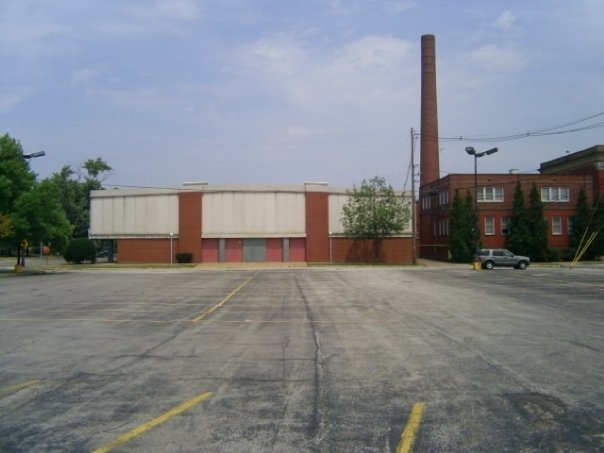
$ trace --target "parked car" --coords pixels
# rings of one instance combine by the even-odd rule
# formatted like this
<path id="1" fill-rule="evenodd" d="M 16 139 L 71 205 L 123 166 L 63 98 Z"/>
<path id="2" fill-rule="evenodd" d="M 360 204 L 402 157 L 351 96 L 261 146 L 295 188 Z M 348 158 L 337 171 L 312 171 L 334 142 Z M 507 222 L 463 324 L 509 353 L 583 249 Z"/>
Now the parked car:
<path id="1" fill-rule="evenodd" d="M 481 267 L 484 269 L 492 269 L 495 267 L 512 267 L 524 270 L 530 265 L 530 258 L 525 256 L 517 255 L 505 249 L 481 249 L 478 254 L 478 259 L 481 263 Z"/>

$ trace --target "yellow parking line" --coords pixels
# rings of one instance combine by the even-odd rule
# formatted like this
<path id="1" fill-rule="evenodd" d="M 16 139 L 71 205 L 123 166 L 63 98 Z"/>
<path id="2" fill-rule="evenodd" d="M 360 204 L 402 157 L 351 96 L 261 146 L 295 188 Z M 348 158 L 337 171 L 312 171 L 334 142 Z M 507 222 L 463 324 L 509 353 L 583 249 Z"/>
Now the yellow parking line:
<path id="1" fill-rule="evenodd" d="M 250 282 L 257 274 L 256 273 L 250 277 L 241 284 L 215 305 L 204 311 L 192 320 L 194 322 L 198 322 L 204 319 L 208 315 L 212 313 L 223 305 L 230 300 L 233 296 Z"/>
<path id="2" fill-rule="evenodd" d="M 400 441 L 397 447 L 396 453 L 412 453 L 413 448 L 425 408 L 425 403 L 416 403 L 413 407 L 407 423 L 401 435 Z"/>
<path id="3" fill-rule="evenodd" d="M 93 451 L 93 453 L 106 453 L 118 446 L 128 442 L 133 439 L 141 435 L 147 431 L 161 424 L 209 398 L 214 394 L 211 392 L 204 392 L 185 402 L 178 405 L 156 418 L 135 428 L 132 430 L 120 436 L 111 442 Z"/>
<path id="4" fill-rule="evenodd" d="M 29 381 L 2 388 L 0 389 L 0 393 L 2 394 L 6 394 L 16 392 L 24 388 L 41 383 L 41 381 L 39 380 L 33 380 Z"/>

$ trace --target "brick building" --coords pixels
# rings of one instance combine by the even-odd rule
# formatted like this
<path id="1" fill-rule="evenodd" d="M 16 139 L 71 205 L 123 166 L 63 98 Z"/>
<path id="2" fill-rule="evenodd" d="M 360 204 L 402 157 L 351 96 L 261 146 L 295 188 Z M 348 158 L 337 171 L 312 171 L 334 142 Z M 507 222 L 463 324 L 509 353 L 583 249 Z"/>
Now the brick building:
<path id="1" fill-rule="evenodd" d="M 177 251 L 193 253 L 193 262 L 200 263 L 235 262 L 373 262 L 373 245 L 370 241 L 360 242 L 345 236 L 342 221 L 342 209 L 349 196 L 345 189 L 331 188 L 326 183 L 307 183 L 297 186 L 215 186 L 198 183 L 171 189 L 137 189 L 92 191 L 91 196 L 91 219 L 90 238 L 95 239 L 109 239 L 117 242 L 118 261 L 122 263 L 170 263 Z M 410 227 L 402 235 L 384 240 L 381 250 L 381 261 L 387 263 L 412 263 L 412 243 Z"/>
<path id="2" fill-rule="evenodd" d="M 554 248 L 569 246 L 569 236 L 572 226 L 572 220 L 575 215 L 578 195 L 581 188 L 585 190 L 590 206 L 595 200 L 604 198 L 604 145 L 597 145 L 541 164 L 539 174 L 519 173 L 497 174 L 478 174 L 476 188 L 474 182 L 474 174 L 452 174 L 420 186 L 419 204 L 420 220 L 419 224 L 420 248 L 420 256 L 428 258 L 448 259 L 449 255 L 448 243 L 449 239 L 449 215 L 456 189 L 463 198 L 468 190 L 473 196 L 476 189 L 479 218 L 480 242 L 485 247 L 505 247 L 509 230 L 509 221 L 512 210 L 513 195 L 517 184 L 520 183 L 525 197 L 525 206 L 529 206 L 529 194 L 533 184 L 538 187 L 544 206 L 544 213 L 548 228 L 548 246 Z M 513 251 L 520 254 L 524 251 Z"/>

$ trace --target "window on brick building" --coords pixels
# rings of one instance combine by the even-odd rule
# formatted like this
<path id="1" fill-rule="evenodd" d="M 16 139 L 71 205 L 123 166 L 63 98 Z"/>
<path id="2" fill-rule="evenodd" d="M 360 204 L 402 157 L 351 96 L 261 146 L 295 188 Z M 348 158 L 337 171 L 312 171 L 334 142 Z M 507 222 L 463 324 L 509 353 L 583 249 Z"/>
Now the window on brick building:
<path id="1" fill-rule="evenodd" d="M 439 193 L 439 204 L 442 205 L 447 205 L 449 201 L 449 194 L 448 190 L 444 189 L 446 190 L 441 190 Z"/>
<path id="2" fill-rule="evenodd" d="M 501 218 L 501 235 L 505 236 L 509 235 L 510 229 L 510 218 L 511 217 L 507 216 Z"/>
<path id="3" fill-rule="evenodd" d="M 541 187 L 541 200 L 544 202 L 566 202 L 570 201 L 570 191 L 568 187 Z"/>
<path id="4" fill-rule="evenodd" d="M 562 217 L 558 216 L 554 216 L 550 219 L 552 220 L 551 225 L 552 223 L 552 234 L 555 235 L 562 235 Z"/>
<path id="5" fill-rule="evenodd" d="M 485 216 L 485 225 L 484 234 L 487 235 L 495 235 L 495 218 L 491 216 L 487 216 L 486 218 Z"/>
<path id="6" fill-rule="evenodd" d="M 439 222 L 439 235 L 442 236 L 448 236 L 449 233 L 448 228 L 448 219 L 440 219 Z"/>
<path id="7" fill-rule="evenodd" d="M 504 202 L 504 192 L 503 187 L 477 187 L 477 202 Z"/>

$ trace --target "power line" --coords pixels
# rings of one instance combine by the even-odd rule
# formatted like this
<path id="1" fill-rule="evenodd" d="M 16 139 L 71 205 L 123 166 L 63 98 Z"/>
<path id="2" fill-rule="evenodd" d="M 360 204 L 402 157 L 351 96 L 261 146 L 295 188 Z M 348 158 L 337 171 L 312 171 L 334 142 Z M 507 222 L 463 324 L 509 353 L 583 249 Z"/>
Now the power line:
<path id="1" fill-rule="evenodd" d="M 530 137 L 538 137 L 574 133 L 604 127 L 604 121 L 598 121 L 594 123 L 576 127 L 568 128 L 599 117 L 604 116 L 604 111 L 599 113 L 575 120 L 554 126 L 525 132 L 494 137 L 468 136 L 442 136 L 436 137 L 441 141 L 449 142 L 456 141 L 481 142 L 483 143 L 512 141 Z"/>

